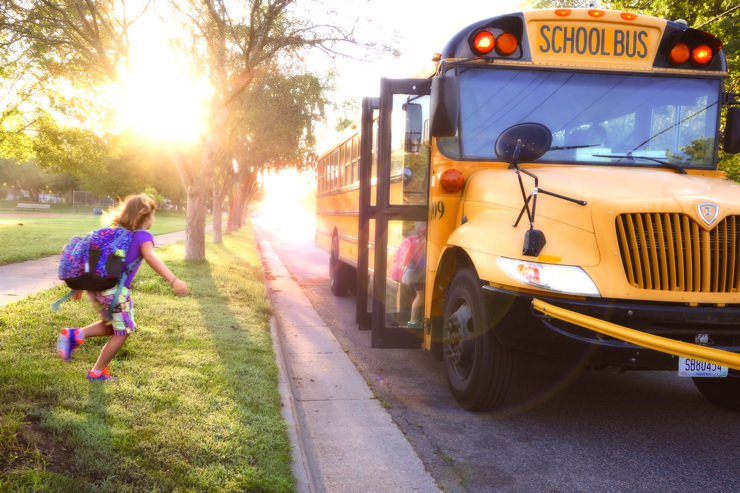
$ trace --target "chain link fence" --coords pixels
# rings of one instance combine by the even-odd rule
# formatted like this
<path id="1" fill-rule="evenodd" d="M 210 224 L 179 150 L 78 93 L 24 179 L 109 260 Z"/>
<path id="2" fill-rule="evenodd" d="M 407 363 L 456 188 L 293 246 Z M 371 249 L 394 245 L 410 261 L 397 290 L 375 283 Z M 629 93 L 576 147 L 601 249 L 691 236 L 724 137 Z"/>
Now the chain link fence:
<path id="1" fill-rule="evenodd" d="M 100 214 L 114 205 L 114 200 L 106 197 L 100 197 L 86 191 L 73 191 L 72 198 L 74 214 Z"/>

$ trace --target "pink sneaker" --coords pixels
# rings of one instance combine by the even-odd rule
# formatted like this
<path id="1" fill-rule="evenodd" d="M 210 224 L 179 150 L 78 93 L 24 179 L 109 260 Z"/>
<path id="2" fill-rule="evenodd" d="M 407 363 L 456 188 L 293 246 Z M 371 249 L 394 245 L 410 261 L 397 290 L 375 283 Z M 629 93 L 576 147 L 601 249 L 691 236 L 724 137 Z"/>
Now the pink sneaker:
<path id="1" fill-rule="evenodd" d="M 76 328 L 65 328 L 60 331 L 57 344 L 57 351 L 60 358 L 65 361 L 70 360 L 73 352 L 78 346 L 84 342 L 84 339 L 80 339 L 80 330 Z"/>
<path id="2" fill-rule="evenodd" d="M 111 376 L 108 372 L 108 367 L 105 367 L 100 373 L 96 373 L 92 368 L 87 374 L 87 379 L 89 380 L 108 381 L 113 382 L 117 380 L 117 377 Z"/>

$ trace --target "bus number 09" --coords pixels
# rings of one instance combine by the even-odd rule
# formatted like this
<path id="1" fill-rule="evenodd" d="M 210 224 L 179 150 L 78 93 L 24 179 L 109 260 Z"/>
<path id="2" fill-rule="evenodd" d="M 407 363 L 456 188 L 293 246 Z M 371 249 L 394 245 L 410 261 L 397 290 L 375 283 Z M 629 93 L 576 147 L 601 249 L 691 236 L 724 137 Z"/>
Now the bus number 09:
<path id="1" fill-rule="evenodd" d="M 444 202 L 440 201 L 436 201 L 431 204 L 430 211 L 430 220 L 440 219 L 444 216 L 445 210 Z"/>

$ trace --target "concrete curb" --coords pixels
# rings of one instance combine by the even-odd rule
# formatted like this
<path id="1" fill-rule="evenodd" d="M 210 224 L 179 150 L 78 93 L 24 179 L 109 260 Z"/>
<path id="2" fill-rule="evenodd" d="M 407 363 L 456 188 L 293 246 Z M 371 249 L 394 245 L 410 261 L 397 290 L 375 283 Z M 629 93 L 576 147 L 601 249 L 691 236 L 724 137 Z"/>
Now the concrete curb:
<path id="1" fill-rule="evenodd" d="M 289 439 L 292 445 L 293 453 L 292 472 L 296 479 L 296 487 L 299 492 L 306 493 L 316 491 L 313 482 L 303 440 L 299 437 L 298 414 L 293 396 L 293 392 L 285 363 L 280 332 L 277 327 L 275 318 L 271 316 L 271 326 L 270 330 L 275 358 L 278 370 L 278 389 L 283 403 L 281 411 L 282 416 L 288 426 Z"/>
<path id="2" fill-rule="evenodd" d="M 440 491 L 436 483 L 425 469 L 415 451 L 371 390 L 333 334 L 316 312 L 308 299 L 258 228 L 254 230 L 263 265 L 270 299 L 275 311 L 273 327 L 276 360 L 281 372 L 281 389 L 284 407 L 283 414 L 289 425 L 291 440 L 295 439 L 293 468 L 299 491 L 320 492 L 343 492 Z"/>

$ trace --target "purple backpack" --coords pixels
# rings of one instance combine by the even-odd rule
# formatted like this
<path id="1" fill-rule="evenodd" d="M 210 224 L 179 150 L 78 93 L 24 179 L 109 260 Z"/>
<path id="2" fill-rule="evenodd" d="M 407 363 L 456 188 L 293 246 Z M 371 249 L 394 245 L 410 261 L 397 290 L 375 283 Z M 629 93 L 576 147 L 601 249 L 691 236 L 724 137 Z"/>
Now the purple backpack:
<path id="1" fill-rule="evenodd" d="M 64 281 L 70 288 L 79 290 L 102 291 L 114 287 L 122 276 L 125 258 L 132 241 L 133 232 L 121 227 L 117 228 L 102 228 L 89 233 L 84 237 L 74 237 L 64 248 L 59 267 L 59 278 Z"/>
<path id="2" fill-rule="evenodd" d="M 59 305 L 78 291 L 82 290 L 95 291 L 103 291 L 118 286 L 116 301 L 123 285 L 131 269 L 140 262 L 141 257 L 124 269 L 125 258 L 132 241 L 134 232 L 121 227 L 114 228 L 103 228 L 90 232 L 84 237 L 77 236 L 72 238 L 64 248 L 58 270 L 59 278 L 65 282 L 71 289 L 70 293 L 53 305 L 54 310 L 58 309 Z"/>

